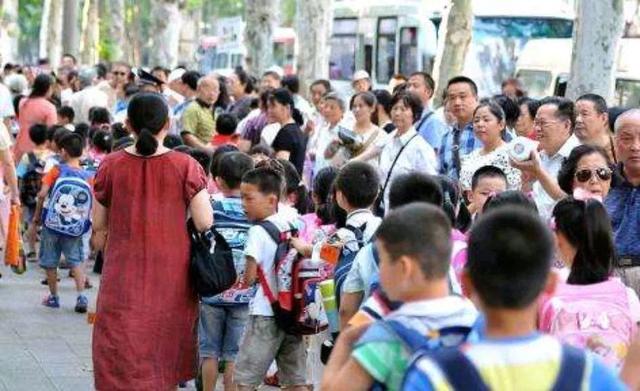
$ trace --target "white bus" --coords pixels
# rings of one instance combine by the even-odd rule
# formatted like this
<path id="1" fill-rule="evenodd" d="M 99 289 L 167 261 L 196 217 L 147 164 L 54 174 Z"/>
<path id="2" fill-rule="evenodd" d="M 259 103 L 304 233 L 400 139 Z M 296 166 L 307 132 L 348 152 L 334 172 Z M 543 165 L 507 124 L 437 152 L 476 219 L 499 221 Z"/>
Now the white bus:
<path id="1" fill-rule="evenodd" d="M 332 83 L 342 87 L 349 81 L 355 70 L 362 69 L 369 71 L 376 86 L 384 86 L 394 73 L 409 74 L 417 70 L 431 72 L 437 49 L 439 27 L 449 1 L 445 0 L 399 1 L 395 4 L 377 0 L 364 1 L 351 0 L 335 2 L 330 64 Z M 471 42 L 463 73 L 476 81 L 483 96 L 500 92 L 500 82 L 514 74 L 518 55 L 528 40 L 535 38 L 570 38 L 572 34 L 574 13 L 571 0 L 473 0 L 474 19 Z"/>
<path id="2" fill-rule="evenodd" d="M 522 82 L 531 97 L 538 98 L 555 95 L 564 96 L 570 72 L 573 43 L 571 39 L 539 39 L 528 42 L 521 55 L 517 65 L 516 75 Z M 640 106 L 640 56 L 640 39 L 636 38 L 622 39 L 615 67 L 615 88 L 614 101 L 609 103 L 613 105 L 626 106 Z"/>
<path id="3" fill-rule="evenodd" d="M 197 56 L 200 72 L 204 73 L 215 72 L 226 74 L 230 73 L 235 67 L 240 66 L 246 67 L 245 61 L 246 53 L 246 48 L 242 40 L 233 45 L 225 45 L 220 36 L 205 36 L 201 40 L 197 50 Z M 291 28 L 276 27 L 273 36 L 274 65 L 281 67 L 286 75 L 295 73 L 295 56 L 296 36 L 295 31 Z"/>

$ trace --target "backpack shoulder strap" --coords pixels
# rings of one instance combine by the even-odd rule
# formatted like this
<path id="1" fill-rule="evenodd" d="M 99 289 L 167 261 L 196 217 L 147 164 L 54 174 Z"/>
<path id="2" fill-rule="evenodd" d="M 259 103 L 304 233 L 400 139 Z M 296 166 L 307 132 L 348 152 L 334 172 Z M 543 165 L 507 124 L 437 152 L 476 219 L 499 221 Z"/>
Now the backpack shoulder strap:
<path id="1" fill-rule="evenodd" d="M 565 391 L 580 390 L 582 385 L 586 366 L 586 357 L 585 352 L 577 348 L 564 344 L 563 343 L 560 368 L 556 381 L 552 390 L 555 391 Z"/>
<path id="2" fill-rule="evenodd" d="M 384 322 L 388 329 L 401 339 L 405 346 L 408 347 L 411 352 L 412 353 L 416 351 L 421 347 L 427 343 L 427 337 L 422 335 L 417 331 L 411 328 L 405 326 L 398 321 L 394 320 L 389 320 Z"/>
<path id="3" fill-rule="evenodd" d="M 280 229 L 272 222 L 267 220 L 264 220 L 257 222 L 256 225 L 262 227 L 276 244 L 280 244 L 283 240 Z"/>
<path id="4" fill-rule="evenodd" d="M 344 228 L 352 232 L 354 235 L 357 241 L 362 245 L 362 244 L 364 240 L 364 232 L 366 229 L 367 224 L 366 223 L 359 227 L 356 227 L 352 225 L 346 225 Z"/>
<path id="5" fill-rule="evenodd" d="M 37 166 L 38 160 L 37 156 L 33 152 L 29 152 L 28 154 L 29 166 L 34 168 Z"/>
<path id="6" fill-rule="evenodd" d="M 454 390 L 477 391 L 489 391 L 490 389 L 486 384 L 475 366 L 459 348 L 446 348 L 440 350 L 429 352 L 428 357 L 432 358 L 443 373 L 448 382 Z"/>

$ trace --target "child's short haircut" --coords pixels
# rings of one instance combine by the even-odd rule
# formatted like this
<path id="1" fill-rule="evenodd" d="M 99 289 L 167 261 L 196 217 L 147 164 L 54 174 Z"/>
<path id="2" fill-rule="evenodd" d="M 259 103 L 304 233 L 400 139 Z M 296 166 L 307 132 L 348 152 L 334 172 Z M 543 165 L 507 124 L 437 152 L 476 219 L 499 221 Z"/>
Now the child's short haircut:
<path id="1" fill-rule="evenodd" d="M 508 183 L 506 175 L 503 170 L 495 166 L 486 165 L 488 166 L 483 166 L 477 169 L 474 173 L 472 177 L 472 181 L 471 186 L 472 190 L 475 190 L 480 180 L 486 178 L 502 178 L 506 184 Z"/>
<path id="2" fill-rule="evenodd" d="M 112 149 L 113 145 L 113 138 L 110 132 L 100 129 L 94 132 L 92 138 L 91 143 L 95 149 L 101 152 L 106 153 L 110 153 Z"/>
<path id="3" fill-rule="evenodd" d="M 91 124 L 110 124 L 111 120 L 109 111 L 103 107 L 94 106 L 90 108 L 88 117 Z"/>
<path id="4" fill-rule="evenodd" d="M 59 117 L 63 117 L 67 118 L 70 123 L 73 123 L 75 117 L 75 113 L 73 109 L 69 106 L 62 106 L 57 110 L 57 114 Z"/>
<path id="5" fill-rule="evenodd" d="M 130 134 L 129 133 L 121 122 L 117 122 L 111 125 L 111 131 L 115 141 L 125 137 L 130 138 Z"/>
<path id="6" fill-rule="evenodd" d="M 508 190 L 489 197 L 485 203 L 482 212 L 485 213 L 490 210 L 505 206 L 518 206 L 529 210 L 534 213 L 538 213 L 537 206 L 533 200 L 520 191 L 514 190 Z"/>
<path id="7" fill-rule="evenodd" d="M 87 140 L 90 139 L 91 129 L 91 128 L 88 124 L 83 122 L 84 123 L 80 123 L 75 126 L 74 132 L 82 136 L 83 140 Z"/>
<path id="8" fill-rule="evenodd" d="M 554 245 L 550 231 L 538 216 L 526 209 L 510 206 L 495 209 L 481 216 L 471 229 L 468 244 L 468 258 L 466 269 L 479 296 L 485 306 L 493 308 L 522 309 L 534 303 L 544 288 L 550 271 Z"/>
<path id="9" fill-rule="evenodd" d="M 212 157 L 209 153 L 201 149 L 196 148 L 192 148 L 189 155 L 197 161 L 202 167 L 207 177 L 210 173 L 210 169 Z"/>
<path id="10" fill-rule="evenodd" d="M 224 113 L 218 116 L 216 120 L 216 132 L 221 135 L 232 135 L 235 133 L 238 122 L 237 118 L 234 114 Z"/>
<path id="11" fill-rule="evenodd" d="M 378 174 L 374 168 L 370 164 L 363 162 L 351 162 L 342 167 L 335 182 L 336 189 L 342 193 L 351 207 L 358 208 L 369 208 L 375 202 L 380 187 Z"/>
<path id="12" fill-rule="evenodd" d="M 246 183 L 256 186 L 261 193 L 265 195 L 276 195 L 279 201 L 284 189 L 284 169 L 278 161 L 273 159 L 272 159 L 261 162 L 253 169 L 245 174 L 242 179 L 242 183 Z"/>
<path id="13" fill-rule="evenodd" d="M 397 176 L 391 183 L 389 194 L 389 207 L 392 209 L 414 202 L 423 202 L 442 207 L 443 203 L 443 194 L 439 182 L 433 177 L 427 174 L 416 172 L 410 173 Z"/>
<path id="14" fill-rule="evenodd" d="M 392 260 L 396 260 L 402 256 L 410 256 L 416 258 L 425 277 L 429 280 L 446 278 L 448 274 L 452 249 L 451 236 L 451 224 L 442 209 L 436 206 L 420 202 L 402 206 L 392 211 L 386 216 L 377 231 L 377 239 L 381 241 L 384 248 L 389 254 Z"/>
<path id="15" fill-rule="evenodd" d="M 163 146 L 170 149 L 173 149 L 178 146 L 183 145 L 184 145 L 183 141 L 181 137 L 177 135 L 167 135 L 163 141 Z"/>
<path id="16" fill-rule="evenodd" d="M 250 149 L 249 154 L 251 156 L 262 154 L 270 158 L 274 158 L 274 150 L 270 147 L 268 145 L 262 144 L 257 144 Z"/>
<path id="17" fill-rule="evenodd" d="M 217 169 L 219 174 L 219 178 L 223 181 L 229 189 L 238 189 L 242 181 L 243 175 L 255 168 L 253 159 L 247 154 L 240 152 L 229 152 L 222 155 L 218 162 Z"/>
<path id="18" fill-rule="evenodd" d="M 218 146 L 213 153 L 211 162 L 210 171 L 211 175 L 215 178 L 215 177 L 220 176 L 220 173 L 217 166 L 222 156 L 227 153 L 231 152 L 235 152 L 239 151 L 235 145 L 229 144 Z"/>
<path id="19" fill-rule="evenodd" d="M 32 142 L 36 145 L 42 145 L 47 141 L 48 137 L 48 129 L 46 125 L 42 124 L 33 124 L 29 129 L 29 136 Z"/>
<path id="20" fill-rule="evenodd" d="M 73 158 L 77 158 L 81 157 L 83 152 L 84 142 L 82 136 L 76 133 L 71 132 L 61 137 L 58 144 L 61 150 L 64 150 L 69 156 Z"/>
<path id="21" fill-rule="evenodd" d="M 52 140 L 58 148 L 61 148 L 61 142 L 62 138 L 69 134 L 72 134 L 73 132 L 64 127 L 60 126 L 57 126 L 53 134 Z M 79 136 L 82 138 L 82 136 L 78 135 Z"/>

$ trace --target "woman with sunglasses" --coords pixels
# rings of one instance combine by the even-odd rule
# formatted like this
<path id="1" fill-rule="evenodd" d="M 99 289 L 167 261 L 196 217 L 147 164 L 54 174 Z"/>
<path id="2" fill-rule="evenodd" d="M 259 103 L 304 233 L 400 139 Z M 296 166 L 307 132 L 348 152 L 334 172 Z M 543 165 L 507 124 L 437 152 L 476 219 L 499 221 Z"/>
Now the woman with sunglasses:
<path id="1" fill-rule="evenodd" d="M 566 160 L 562 165 L 558 175 L 558 184 L 561 190 L 566 194 L 571 195 L 578 191 L 584 192 L 592 197 L 602 200 L 606 197 L 610 190 L 612 177 L 611 162 L 607 153 L 602 147 L 590 145 L 580 145 L 574 149 Z"/>
<path id="2" fill-rule="evenodd" d="M 615 251 L 611 224 L 603 204 L 592 194 L 582 193 L 582 197 L 568 197 L 558 202 L 553 211 L 551 226 L 555 234 L 557 253 L 565 267 L 557 273 L 558 284 L 552 298 L 544 301 L 540 307 L 540 330 L 553 335 L 565 343 L 581 348 L 588 349 L 599 355 L 607 364 L 618 368 L 624 360 L 627 351 L 637 331 L 637 325 L 640 320 L 640 302 L 635 292 L 623 284 L 619 278 L 613 276 Z M 589 168 L 596 172 L 601 168 Z"/>

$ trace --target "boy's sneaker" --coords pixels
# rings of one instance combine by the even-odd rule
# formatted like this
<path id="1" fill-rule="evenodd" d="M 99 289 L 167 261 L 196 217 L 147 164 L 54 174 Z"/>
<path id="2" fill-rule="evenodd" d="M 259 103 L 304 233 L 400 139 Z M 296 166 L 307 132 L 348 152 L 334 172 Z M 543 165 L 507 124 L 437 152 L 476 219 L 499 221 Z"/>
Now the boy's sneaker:
<path id="1" fill-rule="evenodd" d="M 60 306 L 59 297 L 57 296 L 52 295 L 48 295 L 42 302 L 43 305 L 50 308 L 59 308 Z"/>
<path id="2" fill-rule="evenodd" d="M 87 297 L 83 295 L 79 295 L 77 299 L 76 305 L 75 308 L 75 312 L 80 313 L 86 313 L 87 311 L 88 305 L 88 301 Z"/>

